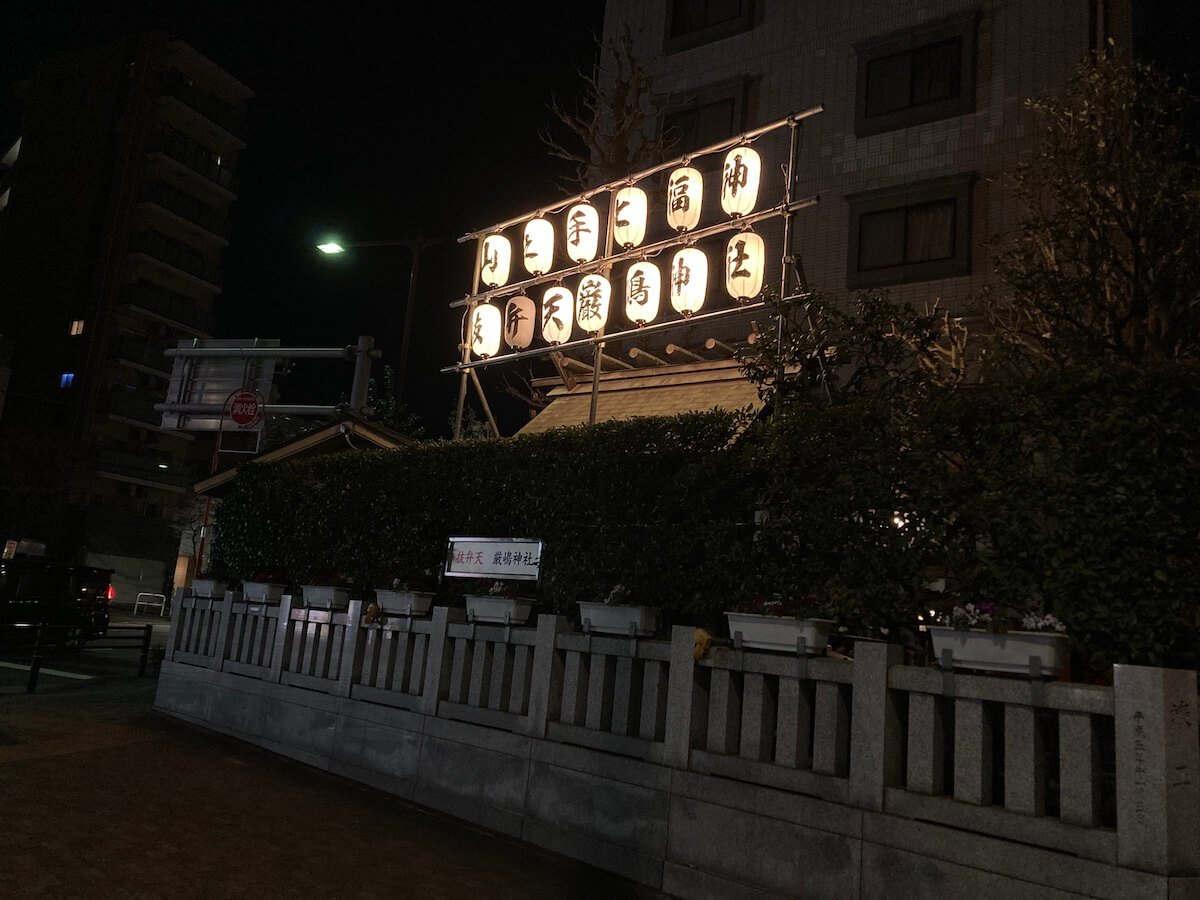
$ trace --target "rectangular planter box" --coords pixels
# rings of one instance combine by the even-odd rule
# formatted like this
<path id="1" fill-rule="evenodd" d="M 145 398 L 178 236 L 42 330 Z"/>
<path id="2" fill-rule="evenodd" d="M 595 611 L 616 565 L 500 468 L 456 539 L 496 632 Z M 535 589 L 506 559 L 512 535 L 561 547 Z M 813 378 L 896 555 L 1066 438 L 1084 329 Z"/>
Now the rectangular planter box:
<path id="1" fill-rule="evenodd" d="M 812 619 L 800 620 L 793 618 L 745 613 L 725 612 L 731 637 L 740 632 L 744 648 L 780 651 L 795 653 L 798 647 L 798 639 L 804 638 L 806 655 L 824 655 L 833 621 L 823 619 Z"/>
<path id="2" fill-rule="evenodd" d="M 242 586 L 243 599 L 247 602 L 266 603 L 279 603 L 286 586 L 282 584 L 267 582 L 245 581 Z"/>
<path id="3" fill-rule="evenodd" d="M 512 598 L 488 595 L 465 595 L 468 621 L 487 623 L 514 624 L 524 624 L 531 615 L 534 601 L 527 598 Z"/>
<path id="4" fill-rule="evenodd" d="M 1036 670 L 1044 677 L 1057 677 L 1068 670 L 1068 637 L 1061 633 L 1012 631 L 1002 634 L 981 630 L 962 631 L 946 626 L 928 626 L 936 658 L 941 661 L 944 650 L 950 649 L 953 667 L 1020 674 L 1029 674 L 1031 657 L 1037 657 Z"/>
<path id="5" fill-rule="evenodd" d="M 302 585 L 301 588 L 304 606 L 312 609 L 343 610 L 348 607 L 349 597 L 349 590 L 343 587 L 306 585 Z"/>
<path id="6" fill-rule="evenodd" d="M 212 579 L 194 579 L 192 585 L 192 591 L 194 596 L 210 598 L 223 598 L 227 588 L 227 583 L 223 581 Z"/>
<path id="7" fill-rule="evenodd" d="M 647 606 L 609 605 L 603 603 L 578 601 L 581 622 L 587 631 L 612 634 L 629 635 L 632 629 L 638 636 L 649 636 L 654 634 L 657 629 L 658 610 Z"/>
<path id="8" fill-rule="evenodd" d="M 377 602 L 383 612 L 392 615 L 419 616 L 425 615 L 430 611 L 434 597 L 434 592 L 393 590 L 389 589 L 376 589 L 375 593 Z"/>

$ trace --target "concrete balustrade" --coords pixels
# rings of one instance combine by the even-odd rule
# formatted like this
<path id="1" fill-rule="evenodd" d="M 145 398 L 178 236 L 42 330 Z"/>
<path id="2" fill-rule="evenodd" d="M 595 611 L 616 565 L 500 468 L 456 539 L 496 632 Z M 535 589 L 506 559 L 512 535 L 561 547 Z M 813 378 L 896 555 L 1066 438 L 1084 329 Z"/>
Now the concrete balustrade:
<path id="1" fill-rule="evenodd" d="M 576 633 L 564 617 L 545 615 L 528 628 L 466 623 L 461 610 L 436 607 L 429 618 L 389 617 L 367 626 L 358 600 L 343 612 L 305 609 L 286 595 L 278 605 L 246 604 L 239 593 L 206 599 L 177 591 L 157 702 L 160 709 L 454 815 L 621 873 L 679 896 L 920 896 L 939 885 L 992 896 L 1169 897 L 1200 890 L 1200 745 L 1195 672 L 1118 666 L 1113 688 L 906 668 L 893 645 L 859 643 L 853 661 L 751 651 L 719 645 L 695 662 L 691 628 L 675 627 L 667 641 Z"/>

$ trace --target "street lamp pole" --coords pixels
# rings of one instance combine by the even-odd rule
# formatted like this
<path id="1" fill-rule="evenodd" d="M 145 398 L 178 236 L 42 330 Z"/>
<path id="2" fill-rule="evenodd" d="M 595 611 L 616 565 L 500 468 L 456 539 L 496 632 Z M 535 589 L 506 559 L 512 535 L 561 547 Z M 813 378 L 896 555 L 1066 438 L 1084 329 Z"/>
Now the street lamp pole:
<path id="1" fill-rule="evenodd" d="M 408 357 L 421 254 L 424 249 L 441 241 L 426 238 L 418 232 L 416 238 L 365 241 L 341 243 L 332 240 L 318 245 L 317 249 L 324 253 L 331 255 L 343 253 L 351 249 L 374 247 L 386 247 L 397 246 L 407 248 L 412 257 L 408 295 L 406 303 L 400 349 L 396 375 L 396 389 L 397 401 L 402 401 Z"/>

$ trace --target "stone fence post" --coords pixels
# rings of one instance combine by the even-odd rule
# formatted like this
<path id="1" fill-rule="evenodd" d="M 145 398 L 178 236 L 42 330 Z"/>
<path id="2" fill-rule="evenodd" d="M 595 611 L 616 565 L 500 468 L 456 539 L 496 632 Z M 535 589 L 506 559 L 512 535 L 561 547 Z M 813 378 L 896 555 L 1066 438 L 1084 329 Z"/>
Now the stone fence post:
<path id="1" fill-rule="evenodd" d="M 291 647 L 288 639 L 293 595 L 289 594 L 283 594 L 279 604 L 276 632 L 272 655 L 270 676 L 269 681 L 273 683 L 281 683 L 283 668 Z"/>
<path id="2" fill-rule="evenodd" d="M 225 662 L 230 654 L 232 635 L 232 611 L 235 600 L 240 602 L 242 595 L 240 590 L 227 589 L 224 593 L 221 603 L 221 610 L 215 644 L 215 653 L 209 667 L 217 671 L 223 671 Z"/>
<path id="3" fill-rule="evenodd" d="M 1114 668 L 1114 716 L 1115 720 L 1118 864 L 1167 876 L 1200 874 L 1200 743 L 1198 737 L 1196 672 L 1117 664 Z"/>
<path id="4" fill-rule="evenodd" d="M 174 661 L 177 646 L 180 638 L 179 630 L 182 619 L 182 609 L 184 599 L 193 595 L 190 587 L 176 588 L 171 605 L 171 611 L 165 659 L 169 661 Z"/>
<path id="5" fill-rule="evenodd" d="M 465 610 L 439 606 L 432 609 L 431 625 L 426 654 L 423 689 L 420 710 L 425 715 L 436 716 L 444 685 L 448 682 L 453 658 L 453 654 L 449 652 L 448 625 L 452 622 L 461 622 L 465 620 Z"/>
<path id="6" fill-rule="evenodd" d="M 350 599 L 348 604 L 345 629 L 343 635 L 340 670 L 338 680 L 332 692 L 334 696 L 349 697 L 354 680 L 357 675 L 362 662 L 359 647 L 360 624 L 363 604 L 361 599 Z"/>
<path id="7" fill-rule="evenodd" d="M 550 719 L 559 715 L 561 705 L 563 678 L 563 664 L 556 650 L 557 635 L 569 630 L 569 623 L 566 616 L 543 614 L 538 616 L 536 641 L 534 645 L 527 714 L 524 725 L 524 732 L 531 737 L 545 738 Z"/>
<path id="8" fill-rule="evenodd" d="M 857 642 L 854 649 L 853 693 L 851 715 L 851 758 L 849 762 L 849 793 L 851 802 L 860 807 L 875 810 L 883 810 L 885 787 L 899 784 L 902 764 L 902 729 L 900 715 L 888 690 L 888 669 L 903 662 L 903 647 L 892 643 Z"/>
<path id="9" fill-rule="evenodd" d="M 696 690 L 693 653 L 695 641 L 695 629 L 690 626 L 675 625 L 672 629 L 664 741 L 664 763 L 669 766 L 686 770 L 690 763 L 690 752 L 707 730 L 708 699 L 707 692 Z"/>

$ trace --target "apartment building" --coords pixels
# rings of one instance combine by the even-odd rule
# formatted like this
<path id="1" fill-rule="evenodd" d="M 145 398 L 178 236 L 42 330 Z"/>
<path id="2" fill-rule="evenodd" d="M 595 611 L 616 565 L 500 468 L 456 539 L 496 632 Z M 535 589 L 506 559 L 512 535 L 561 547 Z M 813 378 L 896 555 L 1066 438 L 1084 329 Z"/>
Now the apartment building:
<path id="1" fill-rule="evenodd" d="M 1076 63 L 1110 36 L 1127 49 L 1134 38 L 1134 4 L 1101 0 L 993 0 L 928 0 L 919 3 L 872 0 L 827 4 L 785 0 L 608 0 L 604 39 L 614 39 L 623 25 L 631 25 L 638 57 L 650 67 L 656 89 L 670 96 L 664 122 L 678 137 L 680 151 L 718 141 L 819 103 L 825 111 L 805 121 L 799 136 L 795 196 L 820 198 L 816 206 L 795 216 L 793 242 L 804 281 L 814 289 L 844 296 L 857 289 L 886 288 L 894 299 L 920 306 L 938 300 L 953 313 L 963 313 L 966 298 L 986 283 L 991 269 L 987 240 L 1012 228 L 1022 215 L 1003 179 L 1033 148 L 1035 123 L 1023 102 L 1059 91 Z M 764 172 L 776 171 L 786 148 L 764 142 Z"/>
<path id="2" fill-rule="evenodd" d="M 11 537 L 45 539 L 56 551 L 115 568 L 118 594 L 131 602 L 137 590 L 158 590 L 173 578 L 179 541 L 177 522 L 190 485 L 212 451 L 188 435 L 161 429 L 153 405 L 164 398 L 171 365 L 162 352 L 182 339 L 211 337 L 213 300 L 222 288 L 221 255 L 229 239 L 228 212 L 236 197 L 235 172 L 244 144 L 246 106 L 254 94 L 234 77 L 185 43 L 158 32 L 47 58 L 21 89 L 25 110 L 19 139 L 5 155 L 0 205 L 0 335 L 11 348 L 8 391 L 0 417 L 6 509 L 0 518 Z M 59 474 L 35 475 L 50 460 Z"/>

